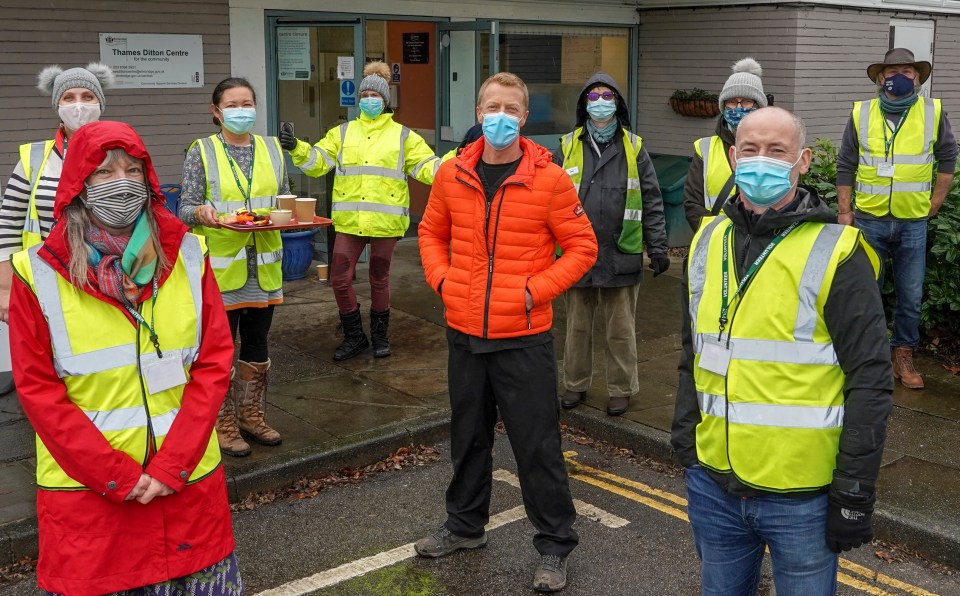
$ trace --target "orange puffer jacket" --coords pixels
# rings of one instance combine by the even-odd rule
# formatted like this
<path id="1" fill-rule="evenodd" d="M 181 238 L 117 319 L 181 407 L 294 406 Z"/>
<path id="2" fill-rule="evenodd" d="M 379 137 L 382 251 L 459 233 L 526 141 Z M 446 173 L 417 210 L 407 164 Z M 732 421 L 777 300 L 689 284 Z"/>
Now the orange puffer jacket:
<path id="1" fill-rule="evenodd" d="M 446 161 L 437 172 L 424 216 L 419 226 L 419 245 L 427 283 L 442 295 L 447 323 L 450 327 L 473 336 L 494 339 L 530 335 L 550 330 L 552 323 L 551 301 L 581 278 L 595 262 L 598 248 L 596 238 L 569 176 L 552 161 L 550 151 L 521 136 L 522 158 L 514 175 L 505 180 L 488 205 L 475 167 L 483 152 L 485 140 L 481 139 L 465 148 L 457 158 Z M 527 313 L 525 304 L 525 289 L 531 293 L 535 307 Z M 556 244 L 564 250 L 562 257 L 554 259 Z"/>

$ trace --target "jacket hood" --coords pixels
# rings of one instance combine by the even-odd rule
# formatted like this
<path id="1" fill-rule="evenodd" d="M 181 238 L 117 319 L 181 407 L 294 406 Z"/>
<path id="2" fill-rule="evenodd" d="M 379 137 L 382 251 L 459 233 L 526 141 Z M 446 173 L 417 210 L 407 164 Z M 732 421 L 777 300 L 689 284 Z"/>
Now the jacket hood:
<path id="1" fill-rule="evenodd" d="M 830 223 L 837 223 L 837 216 L 827 204 L 821 200 L 813 188 L 805 186 L 798 186 L 797 194 L 793 202 L 779 211 L 769 209 L 759 216 L 747 209 L 744 205 L 742 196 L 738 195 L 724 205 L 723 211 L 731 220 L 735 227 L 754 236 L 765 236 L 773 234 L 796 221 Z"/>
<path id="2" fill-rule="evenodd" d="M 584 86 L 578 98 L 576 113 L 576 127 L 584 126 L 589 117 L 585 104 L 585 96 L 596 86 L 605 86 L 610 88 L 616 92 L 617 96 L 617 108 L 616 115 L 621 126 L 630 129 L 630 123 L 629 110 L 621 90 L 613 78 L 609 75 L 600 71 L 590 77 Z"/>

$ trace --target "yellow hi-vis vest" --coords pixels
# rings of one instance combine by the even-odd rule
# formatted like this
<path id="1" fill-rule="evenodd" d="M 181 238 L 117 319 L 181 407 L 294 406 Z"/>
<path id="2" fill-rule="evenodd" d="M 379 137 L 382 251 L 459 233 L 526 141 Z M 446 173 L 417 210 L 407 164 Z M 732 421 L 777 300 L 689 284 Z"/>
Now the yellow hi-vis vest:
<path id="1" fill-rule="evenodd" d="M 694 375 L 701 418 L 696 430 L 697 456 L 702 466 L 719 473 L 732 473 L 747 486 L 774 492 L 790 492 L 816 489 L 831 484 L 844 420 L 844 376 L 822 314 L 838 266 L 863 245 L 878 275 L 879 261 L 856 228 L 834 224 L 802 222 L 769 255 L 742 296 L 732 298 L 727 326 L 722 335 L 723 346 L 729 337 L 732 353 L 726 377 L 699 367 L 704 344 L 720 337 L 724 233 L 732 224 L 726 216 L 705 218 L 692 243 L 688 270 L 690 310 L 694 348 Z M 741 272 L 730 271 L 729 293 L 735 292 Z M 730 261 L 735 261 L 732 235 L 730 239 Z"/>
<path id="2" fill-rule="evenodd" d="M 42 241 L 40 222 L 36 202 L 36 196 L 42 173 L 50 154 L 53 150 L 55 144 L 54 140 L 22 144 L 19 149 L 20 159 L 24 171 L 24 175 L 30 186 L 29 204 L 22 232 L 22 246 L 24 250 L 41 243 Z"/>
<path id="3" fill-rule="evenodd" d="M 243 195 L 247 187 L 248 180 L 237 165 L 236 174 L 244 191 L 239 188 L 222 142 L 216 135 L 198 140 L 206 181 L 205 200 L 212 204 L 220 216 L 242 208 L 251 210 L 261 215 L 268 215 L 270 210 L 276 208 L 276 197 L 286 175 L 281 149 L 276 138 L 251 135 L 254 146 L 254 162 L 251 170 L 253 181 L 249 201 L 245 201 Z M 221 291 L 226 292 L 240 289 L 247 283 L 247 247 L 252 246 L 256 254 L 258 279 L 261 289 L 270 292 L 282 287 L 281 263 L 283 250 L 280 233 L 276 231 L 250 233 L 200 226 L 192 231 L 206 237 L 210 253 L 210 262 Z"/>
<path id="4" fill-rule="evenodd" d="M 880 107 L 879 98 L 866 102 L 855 102 L 852 113 L 853 121 L 857 123 L 857 132 L 860 151 L 856 180 L 855 204 L 858 210 L 876 216 L 892 215 L 901 219 L 916 219 L 928 217 L 930 211 L 935 162 L 934 150 L 942 112 L 940 100 L 922 97 L 903 115 L 903 121 L 891 145 L 889 156 L 886 151 L 886 142 L 893 134 Z M 878 166 L 887 162 L 894 167 L 893 177 L 878 175 Z"/>
<path id="5" fill-rule="evenodd" d="M 626 197 L 621 231 L 618 241 L 618 247 L 622 252 L 630 254 L 639 254 L 643 252 L 642 215 L 643 203 L 637 163 L 642 147 L 642 139 L 623 128 L 623 136 L 624 152 L 627 164 Z M 570 176 L 579 195 L 582 177 L 583 161 L 583 144 L 580 139 L 584 127 L 581 127 L 561 137 L 561 149 L 564 159 L 563 167 Z"/>
<path id="6" fill-rule="evenodd" d="M 40 258 L 38 246 L 15 254 L 12 261 L 17 273 L 33 291 L 48 322 L 54 356 L 53 365 L 65 384 L 68 398 L 81 409 L 115 450 L 121 451 L 146 466 L 148 452 L 159 450 L 180 409 L 185 385 L 150 394 L 142 371 L 159 360 L 148 331 L 138 324 L 134 329 L 122 311 L 78 289 Z M 203 300 L 201 279 L 203 274 L 205 249 L 202 239 L 187 233 L 182 240 L 177 260 L 169 276 L 157 293 L 155 308 L 149 299 L 139 306 L 145 321 L 155 321 L 163 357 L 182 362 L 187 380 L 200 348 Z M 37 437 L 37 482 L 40 489 L 63 490 L 82 490 L 86 488 L 66 473 Z M 187 481 L 194 482 L 213 472 L 220 463 L 220 452 L 213 429 L 201 460 Z"/>
<path id="7" fill-rule="evenodd" d="M 695 153 L 703 159 L 703 184 L 704 204 L 707 209 L 711 209 L 714 205 L 725 184 L 733 173 L 720 135 L 701 138 L 694 142 Z"/>

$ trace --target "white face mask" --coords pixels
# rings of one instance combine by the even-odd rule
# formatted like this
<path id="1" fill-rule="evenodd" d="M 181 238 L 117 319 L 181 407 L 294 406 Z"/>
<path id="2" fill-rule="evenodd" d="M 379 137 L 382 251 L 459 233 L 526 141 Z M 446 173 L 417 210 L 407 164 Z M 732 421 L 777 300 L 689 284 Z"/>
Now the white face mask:
<path id="1" fill-rule="evenodd" d="M 99 103 L 85 103 L 77 102 L 58 106 L 58 112 L 61 120 L 68 129 L 75 131 L 84 125 L 98 120 L 101 113 L 101 109 Z"/>

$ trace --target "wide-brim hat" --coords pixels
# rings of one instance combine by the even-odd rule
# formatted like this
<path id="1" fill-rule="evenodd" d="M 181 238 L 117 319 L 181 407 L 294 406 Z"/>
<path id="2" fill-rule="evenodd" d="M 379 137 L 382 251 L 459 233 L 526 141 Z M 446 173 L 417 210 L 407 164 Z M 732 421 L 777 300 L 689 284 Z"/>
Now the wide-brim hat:
<path id="1" fill-rule="evenodd" d="M 867 73 L 871 81 L 877 82 L 877 77 L 885 67 L 895 65 L 911 65 L 919 72 L 919 83 L 922 84 L 929 78 L 932 71 L 932 64 L 926 61 L 916 61 L 913 52 L 904 48 L 895 48 L 888 51 L 885 55 L 883 62 L 871 64 L 867 69 Z"/>

